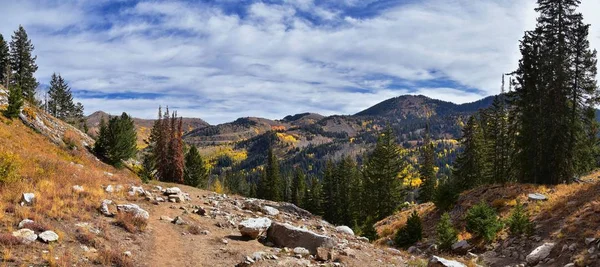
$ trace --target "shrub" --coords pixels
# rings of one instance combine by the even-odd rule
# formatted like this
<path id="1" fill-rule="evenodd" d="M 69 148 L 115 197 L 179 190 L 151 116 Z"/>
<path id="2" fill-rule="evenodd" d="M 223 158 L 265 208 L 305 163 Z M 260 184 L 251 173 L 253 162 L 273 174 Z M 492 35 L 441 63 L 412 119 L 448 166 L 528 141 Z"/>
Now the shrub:
<path id="1" fill-rule="evenodd" d="M 96 259 L 95 263 L 100 264 L 104 266 L 129 267 L 134 266 L 132 259 L 127 256 L 123 253 L 116 250 L 100 250 L 98 254 L 98 258 Z"/>
<path id="2" fill-rule="evenodd" d="M 78 138 L 79 140 L 78 134 L 71 130 L 66 130 L 64 133 L 62 140 L 63 140 L 68 149 L 73 149 L 77 148 Z"/>
<path id="3" fill-rule="evenodd" d="M 458 232 L 452 225 L 452 223 L 449 215 L 446 211 L 442 216 L 436 227 L 437 235 L 437 243 L 440 250 L 445 251 L 450 250 L 453 244 L 457 242 L 458 238 L 457 237 Z"/>
<path id="4" fill-rule="evenodd" d="M 448 211 L 453 207 L 457 200 L 459 195 L 458 191 L 454 185 L 447 179 L 443 180 L 445 181 L 440 182 L 435 191 L 433 197 L 433 202 L 438 209 L 442 211 Z"/>
<path id="5" fill-rule="evenodd" d="M 84 229 L 78 229 L 75 236 L 77 241 L 84 245 L 90 246 L 95 248 L 98 247 L 99 243 L 97 239 L 96 240 L 96 235 Z"/>
<path id="6" fill-rule="evenodd" d="M 1 233 L 0 236 L 0 245 L 5 246 L 13 246 L 17 245 L 21 243 L 21 240 L 11 234 L 7 233 Z"/>
<path id="7" fill-rule="evenodd" d="M 508 227 L 511 235 L 518 236 L 525 234 L 526 235 L 531 235 L 533 232 L 533 225 L 529 218 L 529 214 L 525 211 L 523 206 L 518 200 L 516 205 L 507 221 Z"/>
<path id="8" fill-rule="evenodd" d="M 48 230 L 51 228 L 46 225 L 42 223 L 38 222 L 28 222 L 30 223 L 25 223 L 23 227 L 34 231 L 35 232 L 43 232 Z"/>
<path id="9" fill-rule="evenodd" d="M 123 212 L 119 212 L 116 216 L 116 220 L 115 224 L 123 228 L 127 231 L 131 233 L 143 232 L 145 229 L 147 225 L 147 220 L 143 218 L 136 216 L 131 213 Z"/>
<path id="10" fill-rule="evenodd" d="M 398 230 L 396 234 L 395 241 L 396 245 L 400 247 L 407 247 L 412 245 L 422 239 L 422 224 L 421 219 L 418 214 L 416 210 L 415 210 L 408 219 L 406 225 Z"/>
<path id="11" fill-rule="evenodd" d="M 487 242 L 493 241 L 496 237 L 496 234 L 503 228 L 503 224 L 498 217 L 496 211 L 491 207 L 482 201 L 478 204 L 470 208 L 467 212 L 466 218 L 465 219 L 467 223 L 466 226 L 467 231 L 477 236 L 483 238 Z"/>
<path id="12" fill-rule="evenodd" d="M 21 164 L 20 158 L 16 154 L 9 152 L 0 152 L 0 184 L 12 183 L 19 179 L 18 170 Z"/>

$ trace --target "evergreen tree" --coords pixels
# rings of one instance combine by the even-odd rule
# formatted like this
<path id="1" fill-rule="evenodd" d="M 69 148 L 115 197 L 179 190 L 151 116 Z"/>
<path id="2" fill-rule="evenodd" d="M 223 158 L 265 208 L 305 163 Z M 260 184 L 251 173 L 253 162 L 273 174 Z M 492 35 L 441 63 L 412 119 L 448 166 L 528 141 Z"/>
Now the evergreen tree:
<path id="1" fill-rule="evenodd" d="M 421 219 L 416 210 L 414 210 L 407 220 L 406 225 L 398 230 L 395 237 L 395 244 L 400 247 L 408 247 L 414 244 L 422 239 L 422 224 Z"/>
<path id="2" fill-rule="evenodd" d="M 304 173 L 300 168 L 296 168 L 294 178 L 292 183 L 291 192 L 292 196 L 291 197 L 291 202 L 296 205 L 300 207 L 304 207 L 305 206 L 304 201 L 304 196 L 306 189 L 306 178 Z"/>
<path id="3" fill-rule="evenodd" d="M 402 197 L 401 183 L 404 178 L 399 175 L 406 165 L 402 160 L 399 148 L 395 142 L 392 129 L 388 126 L 384 132 L 379 137 L 375 149 L 369 158 L 364 169 L 364 193 L 365 211 L 373 220 L 378 221 L 392 214 L 401 201 Z"/>
<path id="4" fill-rule="evenodd" d="M 422 181 L 422 184 L 419 193 L 419 200 L 423 203 L 431 201 L 433 197 L 437 183 L 437 179 L 435 169 L 434 147 L 431 141 L 429 130 L 429 126 L 427 123 L 425 132 L 425 136 L 421 150 L 421 154 L 419 174 Z"/>
<path id="5" fill-rule="evenodd" d="M 7 69 L 10 70 L 9 51 L 8 45 L 2 34 L 0 34 L 0 84 L 4 85 L 8 83 L 10 72 L 8 74 L 6 71 Z"/>
<path id="6" fill-rule="evenodd" d="M 111 117 L 107 126 L 102 118 L 100 128 L 98 139 L 96 142 L 94 150 L 109 163 L 120 167 L 122 161 L 132 157 L 137 153 L 136 137 L 137 139 L 133 121 L 125 112 L 120 116 Z"/>
<path id="7" fill-rule="evenodd" d="M 506 183 L 514 180 L 512 177 L 509 164 L 512 151 L 512 141 L 509 135 L 508 120 L 508 114 L 506 108 L 505 94 L 502 94 L 495 97 L 491 107 L 481 112 L 481 124 L 484 138 L 483 145 L 483 160 L 487 163 L 482 166 L 483 170 L 484 181 L 491 183 Z M 502 84 L 504 85 L 504 75 Z"/>
<path id="8" fill-rule="evenodd" d="M 10 43 L 10 54 L 9 61 L 13 71 L 12 84 L 21 88 L 25 100 L 31 103 L 35 103 L 35 93 L 39 83 L 37 81 L 34 75 L 38 68 L 35 62 L 38 57 L 32 55 L 34 48 L 24 28 L 20 25 L 18 30 L 14 32 L 14 34 Z"/>
<path id="9" fill-rule="evenodd" d="M 537 11 L 539 15 L 535 30 L 526 32 L 521 42 L 520 48 L 522 57 L 515 73 L 516 78 L 514 95 L 515 119 L 517 151 L 513 162 L 517 169 L 517 178 L 523 182 L 550 184 L 572 181 L 574 176 L 589 170 L 589 165 L 595 149 L 595 141 L 590 140 L 589 133 L 593 131 L 595 126 L 591 122 L 594 117 L 589 109 L 598 103 L 598 89 L 595 78 L 596 74 L 596 52 L 589 49 L 588 33 L 589 25 L 583 24 L 583 16 L 576 11 L 580 0 L 538 0 Z"/>
<path id="10" fill-rule="evenodd" d="M 458 191 L 463 191 L 465 190 L 481 184 L 484 182 L 483 165 L 482 158 L 483 160 L 482 146 L 483 138 L 481 129 L 476 120 L 476 116 L 471 116 L 463 130 L 463 135 L 461 139 L 461 143 L 464 151 L 457 158 L 452 175 L 452 182 Z"/>
<path id="11" fill-rule="evenodd" d="M 339 199 L 339 184 L 337 180 L 336 169 L 334 164 L 331 160 L 327 160 L 323 176 L 322 183 L 322 197 L 323 205 L 324 219 L 336 225 L 339 221 L 340 214 Z"/>
<path id="12" fill-rule="evenodd" d="M 9 86 L 8 91 L 8 106 L 4 113 L 6 117 L 11 118 L 15 118 L 19 116 L 23 103 L 22 93 L 19 86 Z"/>
<path id="13" fill-rule="evenodd" d="M 72 94 L 68 85 L 65 80 L 61 76 L 54 73 L 51 78 L 50 83 L 50 87 L 48 93 L 49 101 L 48 99 L 47 109 L 50 114 L 62 120 L 66 120 L 76 116 L 76 107 L 73 101 Z"/>
<path id="14" fill-rule="evenodd" d="M 338 184 L 337 200 L 338 214 L 338 219 L 337 224 L 352 226 L 354 220 L 352 206 L 350 205 L 355 204 L 351 198 L 352 192 L 351 181 L 352 177 L 357 173 L 356 164 L 353 159 L 349 156 L 345 157 L 338 163 L 337 170 L 335 174 L 337 177 L 336 181 Z"/>
<path id="15" fill-rule="evenodd" d="M 316 215 L 321 215 L 323 214 L 322 205 L 322 194 L 321 196 L 322 188 L 321 184 L 319 181 L 316 177 L 312 177 L 310 185 L 310 190 L 307 190 L 308 194 L 307 195 L 307 204 L 306 209 L 312 213 Z"/>
<path id="16" fill-rule="evenodd" d="M 452 222 L 449 215 L 446 211 L 442 216 L 436 227 L 437 237 L 437 243 L 440 250 L 445 251 L 450 251 L 452 247 L 458 240 L 458 231 L 452 226 Z"/>
<path id="17" fill-rule="evenodd" d="M 184 183 L 184 154 L 183 150 L 182 129 L 182 118 L 177 119 L 177 114 L 178 113 L 174 112 L 171 119 L 171 126 L 170 135 L 171 135 L 169 147 L 169 155 L 168 155 L 170 167 L 170 180 L 177 183 Z"/>
<path id="18" fill-rule="evenodd" d="M 279 165 L 278 161 L 273 151 L 272 147 L 269 147 L 267 159 L 267 163 L 265 169 L 264 175 L 264 179 L 261 183 L 263 197 L 266 199 L 276 201 L 282 201 L 282 194 L 281 190 L 282 186 L 282 181 L 280 176 Z"/>
<path id="19" fill-rule="evenodd" d="M 197 149 L 196 146 L 192 146 L 188 152 L 185 157 L 184 182 L 187 186 L 188 185 L 196 187 L 207 188 L 208 173 L 204 165 L 204 162 Z"/>

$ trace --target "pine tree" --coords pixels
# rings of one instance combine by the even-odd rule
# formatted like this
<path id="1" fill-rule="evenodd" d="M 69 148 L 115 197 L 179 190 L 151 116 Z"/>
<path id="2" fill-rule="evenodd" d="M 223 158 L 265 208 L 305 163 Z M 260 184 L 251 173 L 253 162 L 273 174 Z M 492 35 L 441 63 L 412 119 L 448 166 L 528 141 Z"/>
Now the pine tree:
<path id="1" fill-rule="evenodd" d="M 322 205 L 322 188 L 321 184 L 317 178 L 316 177 L 312 177 L 311 179 L 310 188 L 307 192 L 307 204 L 306 209 L 312 213 L 316 215 L 321 215 L 323 214 Z"/>
<path id="2" fill-rule="evenodd" d="M 338 223 L 340 218 L 339 195 L 339 184 L 337 180 L 336 169 L 333 162 L 331 160 L 327 160 L 324 171 L 323 175 L 322 184 L 322 195 L 323 205 L 324 219 L 334 224 Z"/>
<path id="3" fill-rule="evenodd" d="M 68 85 L 65 80 L 61 76 L 54 73 L 51 78 L 50 83 L 50 87 L 48 93 L 49 100 L 47 106 L 48 112 L 52 115 L 62 120 L 71 119 L 75 117 L 77 112 L 75 104 L 73 103 L 73 99 L 72 94 Z M 81 109 L 81 114 L 83 111 Z"/>
<path id="4" fill-rule="evenodd" d="M 291 192 L 292 196 L 291 197 L 291 202 L 296 205 L 300 207 L 304 207 L 304 196 L 306 189 L 306 178 L 304 173 L 300 168 L 296 168 L 294 178 L 292 183 Z"/>
<path id="5" fill-rule="evenodd" d="M 421 154 L 419 174 L 422 181 L 422 184 L 419 193 L 419 200 L 423 203 L 431 201 L 433 197 L 437 183 L 437 179 L 435 171 L 435 167 L 434 148 L 431 139 L 429 131 L 429 126 L 427 123 L 425 132 L 425 136 L 421 150 Z"/>
<path id="6" fill-rule="evenodd" d="M 264 199 L 276 201 L 282 201 L 282 194 L 281 190 L 282 186 L 282 182 L 279 169 L 279 164 L 272 148 L 273 147 L 269 147 L 267 159 L 267 163 L 265 168 L 264 181 L 261 181 Z"/>
<path id="7" fill-rule="evenodd" d="M 384 132 L 379 137 L 375 149 L 368 159 L 364 171 L 364 191 L 365 209 L 369 216 L 376 221 L 380 220 L 392 214 L 402 199 L 402 191 L 401 186 L 403 177 L 400 177 L 400 172 L 404 169 L 405 165 L 401 157 L 399 148 L 395 142 L 392 129 L 388 126 Z"/>
<path id="8" fill-rule="evenodd" d="M 336 181 L 338 184 L 337 200 L 338 214 L 338 224 L 351 226 L 354 220 L 352 207 L 353 201 L 351 198 L 352 191 L 351 190 L 351 180 L 357 171 L 356 168 L 356 164 L 350 156 L 346 156 L 338 163 L 337 170 L 335 174 L 337 176 Z"/>
<path id="9" fill-rule="evenodd" d="M 6 117 L 11 118 L 15 118 L 19 116 L 23 103 L 22 93 L 19 86 L 10 86 L 8 89 L 8 106 L 4 113 Z"/>
<path id="10" fill-rule="evenodd" d="M 414 244 L 422 239 L 422 224 L 421 219 L 416 210 L 414 210 L 407 220 L 406 225 L 398 230 L 395 237 L 395 244 L 400 247 L 406 247 L 410 246 Z"/>
<path id="11" fill-rule="evenodd" d="M 516 145 L 518 149 L 513 162 L 517 169 L 517 178 L 523 182 L 554 184 L 572 181 L 574 176 L 585 172 L 590 166 L 586 163 L 580 166 L 579 162 L 590 162 L 595 146 L 589 137 L 589 132 L 593 131 L 595 126 L 590 123 L 594 117 L 588 109 L 598 103 L 598 88 L 595 80 L 596 72 L 596 52 L 590 50 L 588 39 L 588 25 L 583 24 L 583 16 L 576 11 L 580 0 L 538 0 L 537 11 L 539 15 L 535 30 L 526 32 L 521 42 L 520 48 L 522 57 L 516 72 L 514 105 L 516 114 Z"/>
<path id="12" fill-rule="evenodd" d="M 188 185 L 196 187 L 207 188 L 207 183 L 208 173 L 204 165 L 204 162 L 197 149 L 196 146 L 192 146 L 188 152 L 185 157 L 184 182 L 187 186 Z"/>
<path id="13" fill-rule="evenodd" d="M 8 83 L 10 72 L 8 73 L 4 70 L 10 70 L 9 51 L 8 45 L 2 34 L 0 34 L 0 84 L 4 85 Z"/>
<path id="14" fill-rule="evenodd" d="M 446 211 L 442 216 L 436 227 L 437 237 L 437 242 L 439 249 L 443 251 L 447 251 L 451 250 L 453 244 L 455 244 L 458 240 L 458 231 L 452 226 L 452 222 L 449 215 Z"/>
<path id="15" fill-rule="evenodd" d="M 483 135 L 480 127 L 476 120 L 476 116 L 471 116 L 463 130 L 463 135 L 461 139 L 463 150 L 459 155 L 455 163 L 453 172 L 452 173 L 452 182 L 457 190 L 462 191 L 484 183 L 484 177 L 482 167 L 484 163 L 482 162 L 483 156 L 482 149 Z"/>
<path id="16" fill-rule="evenodd" d="M 486 163 L 483 168 L 484 181 L 491 183 L 506 183 L 514 180 L 512 177 L 509 164 L 512 151 L 512 141 L 509 135 L 508 120 L 508 114 L 506 110 L 506 104 L 505 95 L 502 94 L 495 97 L 491 107 L 481 111 L 481 124 L 484 138 L 483 145 L 483 159 Z M 504 76 L 502 82 L 504 85 Z"/>
<path id="17" fill-rule="evenodd" d="M 25 100 L 31 103 L 35 103 L 35 92 L 39 84 L 33 74 L 37 71 L 38 67 L 35 62 L 38 56 L 32 56 L 32 54 L 34 47 L 24 28 L 20 25 L 18 30 L 14 32 L 14 34 L 10 43 L 10 56 L 9 58 L 13 73 L 12 80 L 12 84 L 21 88 Z"/>
<path id="18" fill-rule="evenodd" d="M 94 150 L 109 163 L 117 166 L 121 166 L 121 162 L 134 156 L 137 151 L 136 139 L 137 139 L 133 121 L 125 112 L 120 116 L 111 117 L 107 125 L 106 125 L 102 117 L 98 138 L 96 142 Z"/>

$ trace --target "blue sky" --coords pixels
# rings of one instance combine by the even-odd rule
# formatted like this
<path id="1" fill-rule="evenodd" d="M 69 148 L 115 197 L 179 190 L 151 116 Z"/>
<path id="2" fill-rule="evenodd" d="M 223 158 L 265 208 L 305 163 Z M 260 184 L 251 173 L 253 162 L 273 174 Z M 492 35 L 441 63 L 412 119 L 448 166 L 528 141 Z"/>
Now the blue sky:
<path id="1" fill-rule="evenodd" d="M 85 105 L 87 113 L 102 110 L 115 114 L 125 111 L 138 117 L 153 118 L 159 105 L 168 105 L 186 117 L 200 117 L 211 123 L 220 123 L 244 116 L 255 116 L 278 119 L 290 114 L 316 112 L 326 115 L 337 114 L 352 114 L 386 99 L 403 94 L 422 94 L 435 98 L 460 103 L 469 102 L 499 92 L 501 74 L 515 69 L 519 58 L 518 43 L 525 30 L 533 28 L 535 21 L 535 0 L 333 0 L 329 1 L 307 0 L 258 1 L 250 0 L 157 1 L 55 0 L 1 0 L 0 31 L 7 39 L 20 24 L 24 25 L 36 47 L 39 69 L 36 76 L 41 83 L 47 83 L 53 71 L 59 73 L 70 83 L 77 100 Z M 600 9 L 600 0 L 583 0 L 581 9 L 587 22 L 592 24 L 590 39 L 593 47 L 600 48 L 600 19 L 594 12 Z"/>

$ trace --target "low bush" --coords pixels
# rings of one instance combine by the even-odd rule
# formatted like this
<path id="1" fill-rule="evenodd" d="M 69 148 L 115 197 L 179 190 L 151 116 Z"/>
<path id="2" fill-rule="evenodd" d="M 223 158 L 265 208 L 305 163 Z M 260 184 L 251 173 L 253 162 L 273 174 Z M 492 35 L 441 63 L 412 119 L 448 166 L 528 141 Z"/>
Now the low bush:
<path id="1" fill-rule="evenodd" d="M 35 232 L 43 232 L 51 229 L 50 228 L 50 227 L 42 223 L 38 222 L 28 222 L 30 223 L 25 223 L 22 228 L 26 228 L 34 231 Z"/>
<path id="2" fill-rule="evenodd" d="M 406 248 L 414 244 L 422 239 L 422 224 L 421 219 L 418 214 L 416 210 L 415 210 L 408 219 L 406 225 L 399 229 L 396 234 L 395 239 L 395 243 L 398 247 L 402 247 Z"/>
<path id="3" fill-rule="evenodd" d="M 90 246 L 96 248 L 98 247 L 99 243 L 96 237 L 96 235 L 84 229 L 78 229 L 75 236 L 77 241 L 84 245 Z"/>
<path id="4" fill-rule="evenodd" d="M 475 235 L 483 239 L 487 242 L 495 240 L 497 233 L 503 228 L 503 224 L 500 219 L 499 219 L 495 210 L 484 202 L 480 202 L 468 210 L 465 218 L 466 222 L 466 230 Z"/>
<path id="5" fill-rule="evenodd" d="M 0 184 L 6 184 L 15 182 L 19 180 L 19 176 L 18 171 L 21 165 L 21 161 L 19 157 L 15 154 L 10 152 L 0 152 Z"/>
<path id="6" fill-rule="evenodd" d="M 0 245 L 5 246 L 13 246 L 17 245 L 21 243 L 21 240 L 11 234 L 7 233 L 1 233 L 0 236 Z"/>
<path id="7" fill-rule="evenodd" d="M 443 251 L 447 251 L 451 250 L 452 245 L 457 242 L 458 231 L 453 227 L 452 222 L 448 213 L 446 211 L 442 216 L 436 227 L 437 237 L 437 242 L 439 249 Z"/>
<path id="8" fill-rule="evenodd" d="M 122 252 L 119 252 L 118 250 L 105 249 L 98 251 L 98 256 L 95 261 L 95 263 L 104 266 L 129 267 L 133 267 L 134 265 L 133 260 Z"/>
<path id="9" fill-rule="evenodd" d="M 127 231 L 131 233 L 143 232 L 145 229 L 147 225 L 147 220 L 143 218 L 135 216 L 133 214 L 125 212 L 119 212 L 116 216 L 116 220 L 115 224 L 123 228 Z"/>
<path id="10" fill-rule="evenodd" d="M 510 216 L 507 221 L 508 227 L 510 234 L 514 236 L 527 235 L 531 235 L 533 232 L 533 223 L 529 220 L 529 215 L 524 209 L 523 205 L 518 201 Z"/>

